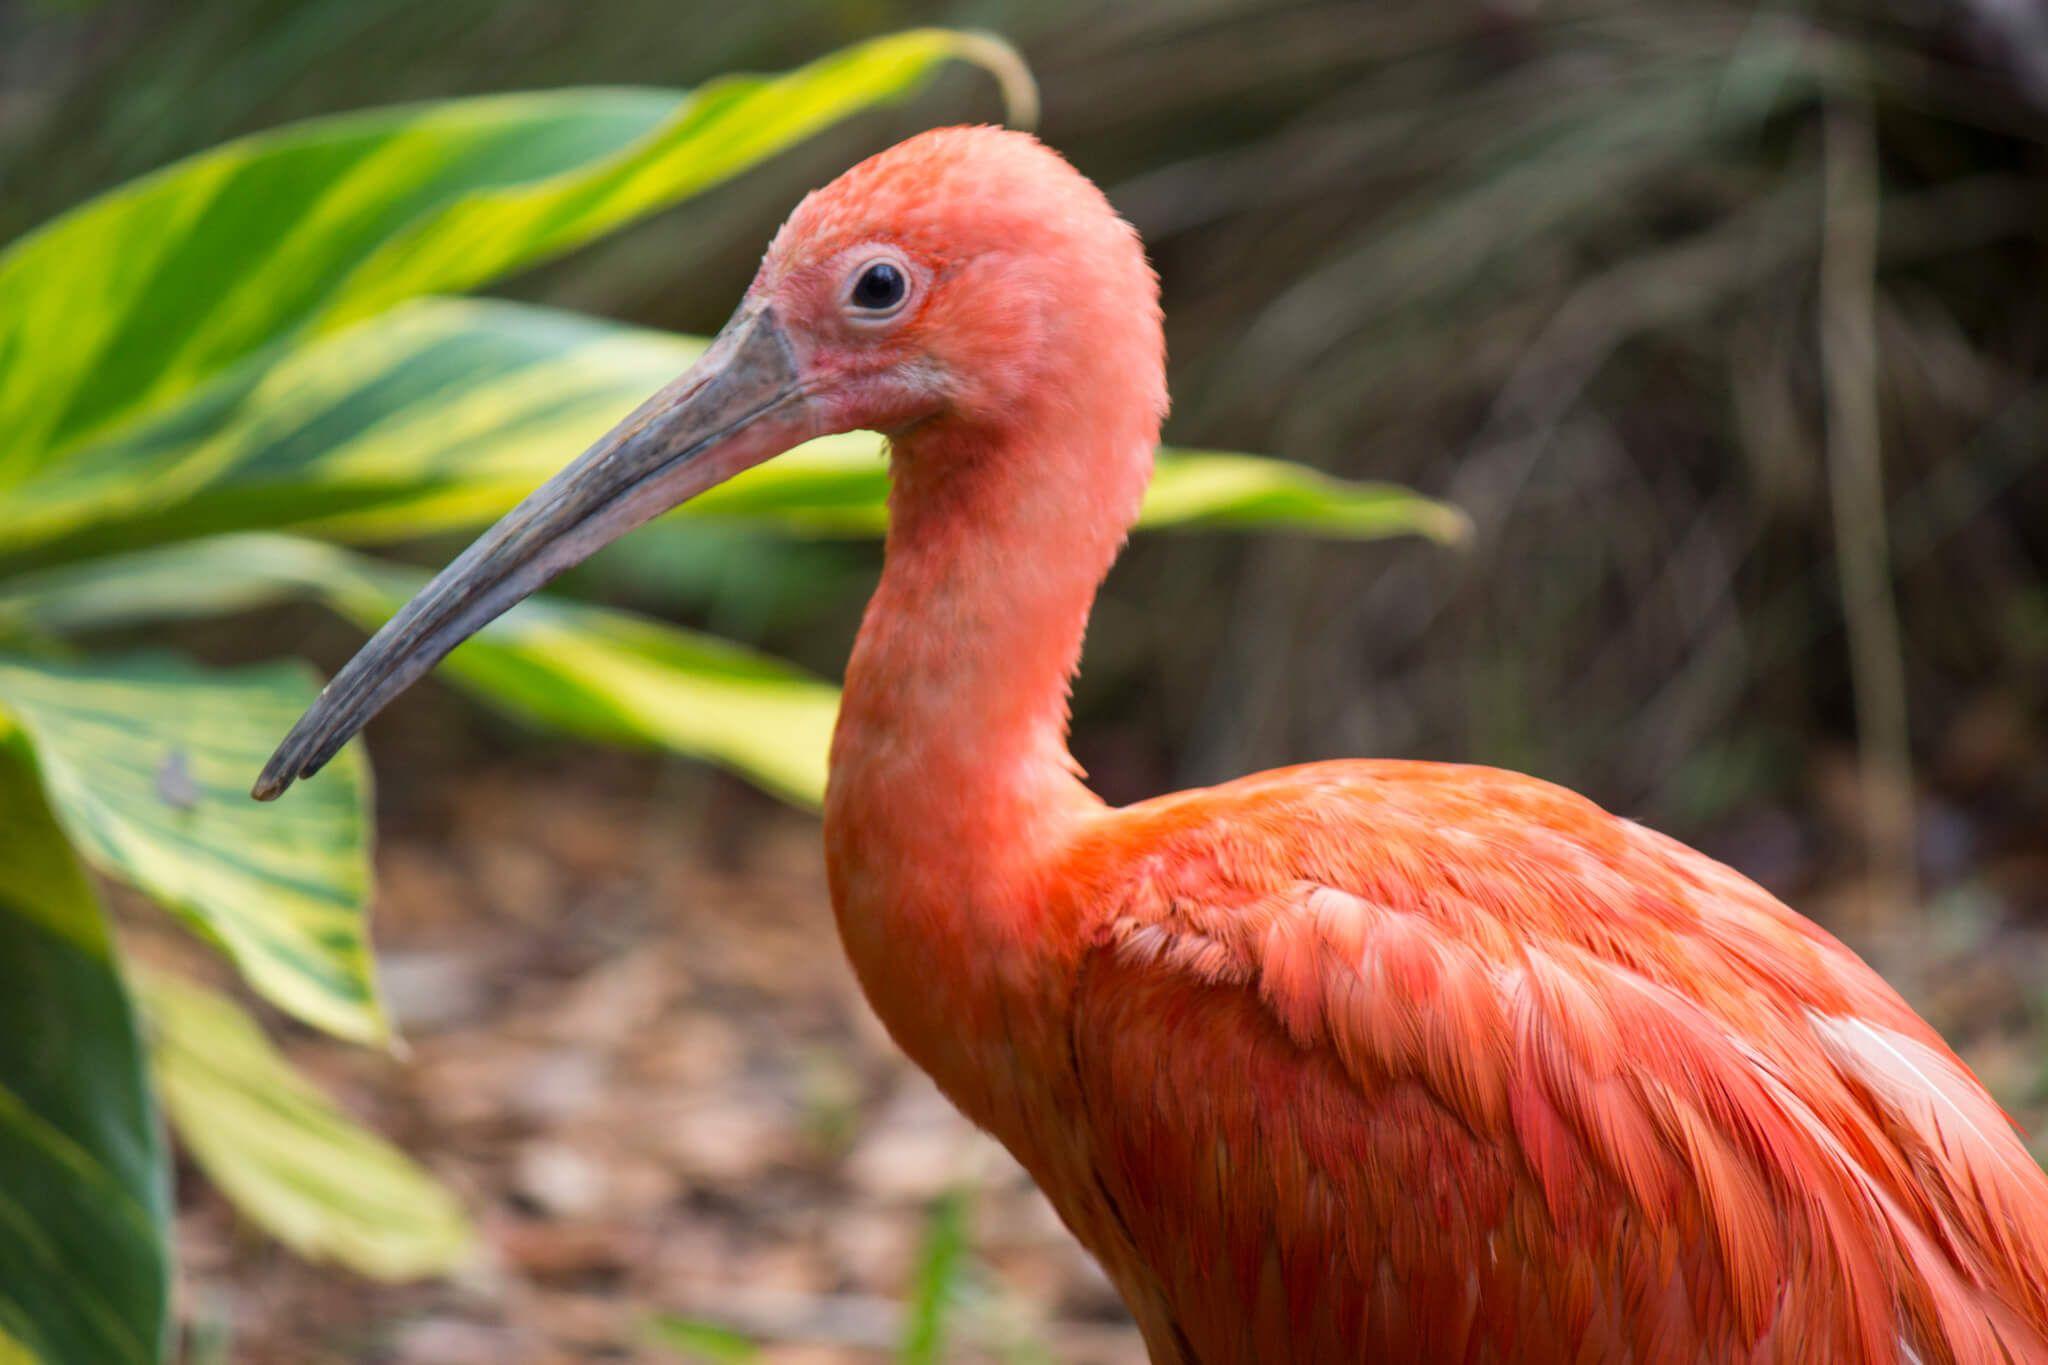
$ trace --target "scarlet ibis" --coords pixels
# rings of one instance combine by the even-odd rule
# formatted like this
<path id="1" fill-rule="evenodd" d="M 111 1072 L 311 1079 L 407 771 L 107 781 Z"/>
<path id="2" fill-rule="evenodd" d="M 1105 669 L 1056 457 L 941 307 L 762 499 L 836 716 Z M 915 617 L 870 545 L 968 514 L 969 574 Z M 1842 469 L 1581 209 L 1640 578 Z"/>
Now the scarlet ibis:
<path id="1" fill-rule="evenodd" d="M 832 757 L 824 843 L 839 931 L 870 1002 L 902 1048 L 1023 1163 L 1121 1291 L 1158 1362 L 1517 1361 L 2048 1362 L 2048 1183 L 1998 1106 L 1936 1033 L 1845 946 L 1727 867 L 1552 784 L 1488 768 L 1382 761 L 1315 763 L 1113 809 L 1089 792 L 1066 748 L 1068 695 L 1093 597 L 1136 515 L 1167 400 L 1157 288 L 1136 235 L 1091 183 L 1031 137 L 990 128 L 951 128 L 915 136 L 805 198 L 775 238 L 740 307 L 700 361 L 489 530 L 373 637 L 286 739 L 255 788 L 265 798 L 317 769 L 394 694 L 514 601 L 631 527 L 809 437 L 864 427 L 888 433 L 892 476 L 886 567 L 853 649 Z"/>

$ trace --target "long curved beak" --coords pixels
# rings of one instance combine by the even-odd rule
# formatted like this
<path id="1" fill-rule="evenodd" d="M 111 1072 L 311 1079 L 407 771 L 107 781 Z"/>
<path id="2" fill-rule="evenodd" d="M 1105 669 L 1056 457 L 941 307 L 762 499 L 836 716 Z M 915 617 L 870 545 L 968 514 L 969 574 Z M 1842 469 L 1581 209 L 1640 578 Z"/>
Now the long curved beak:
<path id="1" fill-rule="evenodd" d="M 692 369 L 643 403 L 606 435 L 492 526 L 382 627 L 334 678 L 277 749 L 251 791 L 258 800 L 273 800 L 300 777 L 312 776 L 392 699 L 471 635 L 561 573 L 633 528 L 746 469 L 822 432 L 789 348 L 768 307 L 749 304 L 733 317 Z"/>

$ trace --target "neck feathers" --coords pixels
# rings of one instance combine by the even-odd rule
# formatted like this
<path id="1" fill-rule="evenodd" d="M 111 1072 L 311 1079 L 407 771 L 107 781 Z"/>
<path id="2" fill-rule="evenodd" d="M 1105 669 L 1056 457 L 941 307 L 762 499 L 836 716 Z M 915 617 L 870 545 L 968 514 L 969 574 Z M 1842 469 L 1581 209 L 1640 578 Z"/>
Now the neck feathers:
<path id="1" fill-rule="evenodd" d="M 1072 391 L 1037 414 L 1022 414 L 999 430 L 931 424 L 895 442 L 886 567 L 853 651 L 834 749 L 828 823 L 876 823 L 901 838 L 918 837 L 926 859 L 937 849 L 980 859 L 1025 842 L 1062 814 L 1093 803 L 1067 750 L 1068 700 L 1093 599 L 1135 518 L 1149 476 L 1158 420 L 1156 409 L 1082 413 Z"/>

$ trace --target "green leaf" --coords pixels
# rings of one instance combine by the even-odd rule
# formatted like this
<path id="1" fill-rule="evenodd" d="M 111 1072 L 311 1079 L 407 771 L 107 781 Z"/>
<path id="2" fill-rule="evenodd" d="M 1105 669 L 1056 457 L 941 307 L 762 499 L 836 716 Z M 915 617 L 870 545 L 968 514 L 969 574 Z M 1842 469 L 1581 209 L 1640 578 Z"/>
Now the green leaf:
<path id="1" fill-rule="evenodd" d="M 445 678 L 468 692 L 541 726 L 606 742 L 648 745 L 719 763 L 792 802 L 814 807 L 822 804 L 839 689 L 782 662 L 709 636 L 693 634 L 644 617 L 543 596 L 526 601 L 456 650 L 440 667 Z M 376 592 L 337 594 L 338 604 L 368 630 L 380 624 L 424 584 L 426 576 L 393 572 L 375 574 Z"/>
<path id="2" fill-rule="evenodd" d="M 379 1280 L 400 1281 L 447 1272 L 461 1263 L 471 1249 L 471 1228 L 453 1195 L 401 1152 L 351 1120 L 277 1054 L 256 1023 L 229 999 L 175 975 L 149 970 L 135 975 L 165 1109 L 187 1151 L 218 1187 L 252 1221 L 303 1257 L 330 1260 Z"/>
<path id="3" fill-rule="evenodd" d="M 80 452 L 11 493 L 7 518 L 15 544 L 52 560 L 234 530 L 287 529 L 348 541 L 389 539 L 489 521 L 503 512 L 701 354 L 706 342 L 528 306 L 486 301 L 420 300 L 375 321 L 283 355 L 250 362 L 192 402 Z M 1356 538 L 1415 533 L 1456 540 L 1465 524 L 1457 511 L 1396 487 L 1347 483 L 1295 464 L 1248 455 L 1162 451 L 1141 523 L 1149 527 L 1292 528 Z M 855 432 L 809 443 L 696 498 L 677 515 L 759 524 L 810 535 L 874 535 L 886 527 L 887 474 L 880 437 Z"/>
<path id="4" fill-rule="evenodd" d="M 353 540 L 410 536 L 492 520 L 700 354 L 704 342 L 617 326 L 553 310 L 481 301 L 423 300 L 399 308 L 382 318 L 274 357 L 256 359 L 191 402 L 79 452 L 8 494 L 5 520 L 17 547 L 64 538 L 51 556 L 65 558 L 233 530 L 297 530 Z"/>
<path id="5" fill-rule="evenodd" d="M 61 663 L 0 656 L 0 700 L 34 741 L 52 808 L 74 843 L 90 862 L 166 904 L 224 949 L 259 993 L 307 1022 L 348 1039 L 376 1042 L 388 1032 L 373 986 L 365 919 L 368 876 L 365 772 L 353 754 L 278 810 L 266 811 L 247 800 L 247 784 L 276 740 L 315 697 L 318 686 L 304 665 L 279 663 L 232 670 L 206 670 L 170 656 L 139 655 Z"/>
<path id="6" fill-rule="evenodd" d="M 52 1365 L 113 1365 L 157 1361 L 165 1335 L 169 1269 L 165 1167 L 130 1006 L 113 961 L 102 912 L 45 800 L 28 738 L 0 713 L 0 1001 L 0 1173 L 0 1362 Z"/>
<path id="7" fill-rule="evenodd" d="M 444 678 L 465 691 L 537 725 L 602 741 L 651 746 L 718 763 L 793 803 L 815 807 L 823 802 L 830 742 L 840 698 L 837 687 L 782 662 L 731 643 L 626 612 L 544 596 L 527 600 L 456 649 L 439 667 Z M 328 603 L 372 631 L 423 587 L 428 576 L 331 551 L 343 571 L 331 572 L 325 586 Z"/>
<path id="8" fill-rule="evenodd" d="M 1347 482 L 1298 464 L 1232 453 L 1174 452 L 1161 454 L 1140 515 L 1140 528 L 1290 529 L 1357 540 L 1416 533 L 1447 543 L 1460 543 L 1469 535 L 1469 522 L 1460 510 L 1391 484 Z"/>
<path id="9" fill-rule="evenodd" d="M 466 290 L 573 247 L 723 181 L 858 110 L 905 97 L 946 60 L 967 59 L 1007 72 L 1016 57 L 985 36 L 919 29 L 852 47 L 780 77 L 728 76 L 691 93 L 655 90 L 573 90 L 456 100 L 314 120 L 230 142 L 111 192 L 63 216 L 0 253 L 0 488 L 80 442 L 192 390 L 274 343 L 360 321 L 412 296 Z"/>
<path id="10" fill-rule="evenodd" d="M 906 1317 L 904 1336 L 897 1358 L 902 1365 L 940 1365 L 944 1358 L 948 1320 L 956 1303 L 967 1268 L 967 1239 L 968 1193 L 956 1189 L 939 1198 L 929 1216 Z"/>
<path id="11" fill-rule="evenodd" d="M 364 561 L 351 553 L 313 541 L 284 536 L 245 534 L 191 541 L 45 569 L 0 580 L 0 635 L 66 635 L 164 621 L 204 619 L 298 599 L 324 600 L 339 586 L 351 585 Z"/>
<path id="12" fill-rule="evenodd" d="M 438 672 L 447 681 L 534 723 L 600 740 L 655 746 L 720 763 L 787 799 L 810 806 L 820 803 L 839 692 L 831 684 L 738 646 L 631 614 L 547 597 L 523 603 L 451 654 Z M 187 543 L 23 576 L 0 590 L 0 627 L 28 631 L 77 631 L 157 619 L 209 615 L 302 596 L 322 600 L 367 630 L 379 625 L 425 582 L 425 576 L 303 539 L 251 534 Z M 244 788 L 262 764 L 255 753 L 238 776 Z M 275 743 L 295 716 L 278 719 L 266 742 Z"/>

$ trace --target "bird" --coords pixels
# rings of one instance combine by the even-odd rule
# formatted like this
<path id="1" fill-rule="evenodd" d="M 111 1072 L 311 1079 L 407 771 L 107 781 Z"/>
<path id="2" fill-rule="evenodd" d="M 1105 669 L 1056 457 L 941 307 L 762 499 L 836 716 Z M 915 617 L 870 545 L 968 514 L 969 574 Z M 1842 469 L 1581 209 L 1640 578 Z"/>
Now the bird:
<path id="1" fill-rule="evenodd" d="M 265 799 L 319 768 L 389 700 L 473 631 L 595 548 L 737 472 L 817 435 L 865 428 L 886 436 L 891 482 L 884 568 L 850 652 L 824 810 L 824 859 L 842 947 L 887 1032 L 960 1110 L 1010 1150 L 1122 1295 L 1154 1361 L 1209 1365 L 1285 1362 L 2048 1362 L 2048 1180 L 1997 1103 L 1933 1028 L 1844 944 L 1726 865 L 1547 781 L 1484 767 L 1383 759 L 1308 763 L 1117 807 L 1094 794 L 1068 750 L 1069 695 L 1094 598 L 1137 515 L 1168 402 L 1159 287 L 1137 234 L 1089 179 L 1027 133 L 969 125 L 922 132 L 805 196 L 774 237 L 736 312 L 698 362 L 487 531 L 363 646 L 286 738 L 254 788 Z"/>

